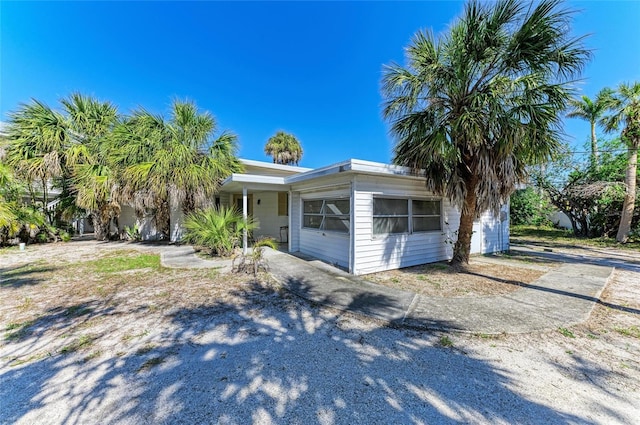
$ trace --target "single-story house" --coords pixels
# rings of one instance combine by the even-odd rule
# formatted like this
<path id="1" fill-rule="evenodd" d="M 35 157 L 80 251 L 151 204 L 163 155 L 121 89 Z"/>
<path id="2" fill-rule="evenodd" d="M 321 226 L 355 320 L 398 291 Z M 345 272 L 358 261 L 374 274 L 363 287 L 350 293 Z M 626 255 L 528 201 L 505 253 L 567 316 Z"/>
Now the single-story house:
<path id="1" fill-rule="evenodd" d="M 362 160 L 351 159 L 317 169 L 282 165 L 243 159 L 245 173 L 231 175 L 222 184 L 216 203 L 222 205 L 233 205 L 259 222 L 259 228 L 254 233 L 254 238 L 269 236 L 285 244 L 287 251 L 303 253 L 348 270 L 352 274 L 358 275 L 450 259 L 461 213 L 444 198 L 431 195 L 426 191 L 424 177 L 413 175 L 407 168 Z M 507 204 L 496 218 L 488 211 L 475 223 L 471 249 L 471 253 L 489 253 L 507 250 L 509 246 L 509 220 Z M 172 240 L 179 240 L 182 231 L 179 224 L 182 219 L 180 208 L 174 208 L 172 212 Z"/>

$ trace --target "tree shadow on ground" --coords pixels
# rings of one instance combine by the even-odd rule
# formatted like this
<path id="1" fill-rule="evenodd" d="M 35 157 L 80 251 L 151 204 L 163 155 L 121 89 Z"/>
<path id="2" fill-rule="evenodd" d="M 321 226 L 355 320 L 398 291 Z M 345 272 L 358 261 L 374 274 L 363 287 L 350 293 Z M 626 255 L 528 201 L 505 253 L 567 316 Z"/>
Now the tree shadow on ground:
<path id="1" fill-rule="evenodd" d="M 8 267 L 4 267 L 0 268 L 0 287 L 17 288 L 24 286 L 41 284 L 45 279 L 38 275 L 58 270 L 60 268 L 56 267 L 37 265 L 28 265 L 23 265 Z"/>
<path id="2" fill-rule="evenodd" d="M 494 363 L 439 345 L 437 335 L 387 327 L 377 322 L 355 319 L 350 314 L 312 306 L 282 292 L 273 291 L 256 282 L 237 294 L 243 297 L 243 303 L 214 302 L 190 308 L 179 308 L 166 312 L 160 335 L 144 349 L 119 355 L 106 355 L 88 360 L 80 353 L 51 356 L 15 367 L 3 365 L 0 371 L 0 407 L 2 422 L 103 423 L 295 423 L 352 424 L 425 423 L 590 423 L 590 418 L 562 413 L 524 397 L 514 390 L 514 377 Z M 126 314 L 117 320 L 128 320 Z"/>

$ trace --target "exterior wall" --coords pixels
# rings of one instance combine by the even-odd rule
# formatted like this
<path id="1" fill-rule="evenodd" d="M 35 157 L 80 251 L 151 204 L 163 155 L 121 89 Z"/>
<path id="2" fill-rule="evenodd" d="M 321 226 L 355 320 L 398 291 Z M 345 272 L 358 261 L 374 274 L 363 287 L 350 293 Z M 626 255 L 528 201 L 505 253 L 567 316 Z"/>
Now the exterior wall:
<path id="1" fill-rule="evenodd" d="M 272 237 L 277 241 L 281 241 L 280 228 L 288 225 L 288 215 L 278 216 L 278 192 L 253 192 L 253 215 L 255 219 L 259 221 L 259 228 L 253 231 L 255 238 L 264 237 Z M 282 241 L 286 241 L 285 237 Z M 285 236 L 283 232 L 283 237 Z"/>
<path id="2" fill-rule="evenodd" d="M 313 190 L 311 186 L 293 196 L 292 209 L 292 223 L 291 228 L 295 227 L 295 231 L 291 233 L 292 242 L 297 239 L 292 245 L 292 249 L 297 243 L 299 252 L 312 256 L 337 266 L 345 268 L 349 268 L 349 262 L 350 234 L 323 230 L 302 228 L 302 209 L 304 200 L 335 198 L 348 198 L 350 194 L 350 187 L 341 181 L 342 185 L 336 189 Z"/>
<path id="3" fill-rule="evenodd" d="M 184 229 L 182 225 L 184 221 L 184 216 L 181 204 L 180 204 L 174 200 L 170 199 L 170 242 L 176 242 L 180 241 L 184 233 Z"/>
<path id="4" fill-rule="evenodd" d="M 509 249 L 509 221 L 508 206 L 504 206 L 500 213 L 495 217 L 491 211 L 486 211 L 481 215 L 479 224 L 474 223 L 474 233 L 472 236 L 472 247 L 479 247 L 480 249 L 473 249 L 470 253 L 475 254 L 479 253 L 483 254 L 499 252 Z"/>
<path id="5" fill-rule="evenodd" d="M 411 266 L 444 260 L 451 258 L 452 252 L 452 241 L 454 234 L 450 229 L 457 229 L 459 221 L 459 213 L 446 202 L 442 200 L 442 230 L 409 234 L 373 235 L 373 196 L 383 196 L 407 198 L 433 198 L 426 191 L 423 181 L 419 180 L 385 178 L 365 176 L 358 176 L 355 185 L 354 195 L 355 217 L 354 260 L 353 273 L 357 275 Z"/>
<path id="6" fill-rule="evenodd" d="M 555 227 L 571 230 L 573 229 L 570 218 L 562 211 L 557 211 L 549 216 L 549 220 L 554 223 Z M 578 228 L 580 229 L 579 223 L 576 223 Z"/>
<path id="7" fill-rule="evenodd" d="M 231 194 L 227 192 L 221 192 L 217 195 L 220 197 L 220 204 L 221 206 L 230 207 L 231 205 Z"/>
<path id="8" fill-rule="evenodd" d="M 290 213 L 289 238 L 289 252 L 300 252 L 300 233 L 302 225 L 302 206 L 300 192 L 290 192 L 290 202 L 289 209 Z"/>

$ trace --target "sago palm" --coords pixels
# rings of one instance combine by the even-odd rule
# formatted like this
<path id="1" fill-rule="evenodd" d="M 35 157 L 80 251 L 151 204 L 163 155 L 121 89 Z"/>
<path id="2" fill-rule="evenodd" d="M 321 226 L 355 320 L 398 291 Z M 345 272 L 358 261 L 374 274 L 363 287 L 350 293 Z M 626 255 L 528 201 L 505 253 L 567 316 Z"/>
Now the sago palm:
<path id="1" fill-rule="evenodd" d="M 451 264 L 458 265 L 468 261 L 474 220 L 488 208 L 496 212 L 506 202 L 518 183 L 525 181 L 527 165 L 547 161 L 558 147 L 561 134 L 561 114 L 566 108 L 572 93 L 570 82 L 580 73 L 591 53 L 584 48 L 582 38 L 573 38 L 569 24 L 574 12 L 561 8 L 561 1 L 545 0 L 529 5 L 515 0 L 501 0 L 486 3 L 473 0 L 466 4 L 462 16 L 452 24 L 448 32 L 437 38 L 429 31 L 419 31 L 406 49 L 407 66 L 393 64 L 385 68 L 383 77 L 384 117 L 391 122 L 391 132 L 395 139 L 394 162 L 420 172 L 426 172 L 426 186 L 429 191 L 448 198 L 462 211 Z"/>

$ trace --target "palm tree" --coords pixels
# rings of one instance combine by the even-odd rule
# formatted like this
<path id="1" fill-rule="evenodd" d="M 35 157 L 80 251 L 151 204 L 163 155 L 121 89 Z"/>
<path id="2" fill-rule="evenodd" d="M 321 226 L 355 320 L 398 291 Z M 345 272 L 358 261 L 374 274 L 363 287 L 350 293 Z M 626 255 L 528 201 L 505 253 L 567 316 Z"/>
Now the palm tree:
<path id="1" fill-rule="evenodd" d="M 49 202 L 49 190 L 53 179 L 63 175 L 65 158 L 65 151 L 68 145 L 67 128 L 65 117 L 38 100 L 32 99 L 31 103 L 20 105 L 17 111 L 10 113 L 7 134 L 6 163 L 12 167 L 18 176 L 26 180 L 33 204 L 37 202 L 37 193 L 41 194 L 43 211 Z"/>
<path id="2" fill-rule="evenodd" d="M 640 82 L 634 82 L 633 84 L 621 83 L 615 92 L 609 91 L 606 101 L 609 113 L 602 121 L 606 131 L 610 132 L 618 129 L 622 123 L 624 127 L 621 134 L 621 138 L 628 148 L 628 160 L 625 175 L 625 183 L 626 187 L 620 223 L 616 238 L 618 242 L 623 243 L 627 242 L 631 228 L 636 198 L 638 151 L 640 145 Z"/>
<path id="3" fill-rule="evenodd" d="M 588 96 L 584 95 L 579 98 L 570 99 L 569 103 L 572 108 L 566 117 L 573 118 L 578 118 L 589 121 L 591 133 L 591 166 L 595 169 L 598 163 L 598 149 L 596 131 L 596 125 L 601 119 L 607 107 L 605 100 L 607 96 L 607 90 L 605 89 L 598 93 L 595 100 L 591 100 Z"/>
<path id="4" fill-rule="evenodd" d="M 95 239 L 100 240 L 105 240 L 109 238 L 109 228 L 111 220 L 120 214 L 120 206 L 116 201 L 114 193 L 118 186 L 117 173 L 111 158 L 107 143 L 108 138 L 118 120 L 117 108 L 109 102 L 100 101 L 94 98 L 77 93 L 73 93 L 66 99 L 60 100 L 68 116 L 69 126 L 69 146 L 67 152 L 67 163 L 70 168 L 73 190 L 76 195 L 76 205 L 88 211 L 93 220 Z"/>
<path id="5" fill-rule="evenodd" d="M 385 68 L 383 79 L 384 117 L 391 122 L 391 132 L 395 138 L 394 163 L 426 173 L 426 186 L 429 191 L 448 198 L 461 209 L 460 222 L 451 264 L 456 266 L 468 262 L 474 219 L 487 209 L 497 212 L 502 204 L 506 203 L 517 184 L 525 180 L 527 165 L 546 162 L 558 148 L 561 128 L 560 113 L 565 110 L 571 96 L 570 81 L 581 71 L 591 53 L 583 47 L 582 38 L 571 38 L 569 24 L 573 12 L 560 8 L 560 0 L 544 0 L 528 5 L 516 0 L 499 0 L 489 3 L 472 0 L 465 5 L 462 17 L 452 24 L 449 31 L 437 40 L 431 32 L 418 31 L 407 49 L 407 67 L 393 64 Z"/>
<path id="6" fill-rule="evenodd" d="M 138 210 L 148 208 L 155 210 L 157 227 L 165 237 L 170 235 L 170 200 L 176 204 L 182 204 L 183 212 L 190 212 L 195 208 L 211 204 L 223 178 L 242 169 L 235 154 L 237 150 L 237 137 L 226 132 L 213 139 L 216 128 L 215 118 L 208 112 L 200 113 L 193 102 L 173 101 L 170 121 L 140 109 L 117 127 L 112 140 L 112 158 L 123 170 L 123 181 L 122 194 Z"/>
<path id="7" fill-rule="evenodd" d="M 273 158 L 273 163 L 288 165 L 298 165 L 303 155 L 303 150 L 297 138 L 293 135 L 279 130 L 275 135 L 270 138 L 265 146 L 265 153 Z"/>

